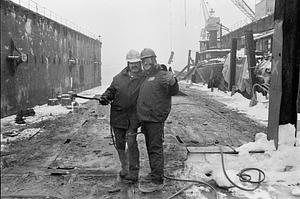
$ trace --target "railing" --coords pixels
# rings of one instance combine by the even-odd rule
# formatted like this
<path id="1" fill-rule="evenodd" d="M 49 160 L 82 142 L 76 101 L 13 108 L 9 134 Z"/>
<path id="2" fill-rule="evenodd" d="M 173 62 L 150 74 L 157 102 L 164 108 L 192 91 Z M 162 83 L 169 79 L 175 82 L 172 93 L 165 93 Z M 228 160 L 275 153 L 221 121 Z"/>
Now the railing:
<path id="1" fill-rule="evenodd" d="M 72 29 L 77 31 L 81 33 L 94 39 L 99 39 L 99 36 L 96 35 L 87 30 L 87 29 L 77 25 L 74 23 L 66 19 L 52 11 L 40 5 L 34 1 L 32 0 L 10 0 L 13 2 L 30 10 L 41 15 L 53 20 Z"/>
<path id="2" fill-rule="evenodd" d="M 266 83 L 261 84 L 255 83 L 252 88 L 253 94 L 252 98 L 249 105 L 251 107 L 256 105 L 258 101 L 257 102 L 257 97 L 255 88 L 258 87 L 260 88 L 268 94 L 269 94 L 270 86 L 270 84 Z"/>
<path id="3" fill-rule="evenodd" d="M 231 24 L 230 31 L 231 32 L 240 28 L 244 26 L 253 22 L 254 21 L 249 20 L 251 19 L 246 18 L 244 19 L 239 21 L 232 25 Z"/>

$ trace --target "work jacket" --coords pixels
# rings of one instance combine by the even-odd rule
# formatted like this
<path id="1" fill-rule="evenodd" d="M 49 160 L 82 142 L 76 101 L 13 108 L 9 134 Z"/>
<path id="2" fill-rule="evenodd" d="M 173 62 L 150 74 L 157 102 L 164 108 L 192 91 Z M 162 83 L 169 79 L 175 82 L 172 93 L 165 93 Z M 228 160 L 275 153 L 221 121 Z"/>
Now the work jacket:
<path id="1" fill-rule="evenodd" d="M 122 70 L 119 74 L 114 77 L 112 83 L 103 94 L 102 96 L 107 98 L 110 101 L 112 101 L 111 105 L 110 116 L 110 123 L 112 127 L 126 129 L 134 129 L 139 127 L 138 116 L 137 118 L 136 107 L 137 99 L 139 92 L 140 87 L 145 77 L 142 72 L 136 77 L 130 77 L 128 73 L 128 67 Z"/>
<path id="2" fill-rule="evenodd" d="M 175 95 L 179 92 L 179 87 L 177 82 L 171 87 L 167 81 L 166 83 L 164 76 L 170 71 L 165 71 L 160 68 L 156 66 L 154 70 L 153 70 L 147 75 L 145 80 L 142 84 L 140 89 L 139 96 L 137 102 L 137 112 L 138 116 L 141 121 L 156 122 L 164 122 L 167 118 L 170 112 L 171 108 L 171 96 Z"/>

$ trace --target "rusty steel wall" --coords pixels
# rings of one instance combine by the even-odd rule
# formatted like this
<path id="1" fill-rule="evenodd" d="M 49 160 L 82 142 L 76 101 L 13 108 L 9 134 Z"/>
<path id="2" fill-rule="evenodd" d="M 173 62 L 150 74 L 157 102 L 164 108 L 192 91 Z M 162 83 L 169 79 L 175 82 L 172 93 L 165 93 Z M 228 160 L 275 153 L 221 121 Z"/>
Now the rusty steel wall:
<path id="1" fill-rule="evenodd" d="M 16 113 L 18 110 L 31 107 L 38 105 L 45 104 L 49 98 L 54 98 L 59 93 L 63 93 L 72 90 L 79 91 L 101 85 L 101 48 L 102 44 L 99 40 L 88 37 L 80 33 L 54 21 L 7 0 L 1 0 L 1 118 L 8 115 Z M 14 55 L 14 57 L 19 56 L 20 52 L 27 56 L 27 61 L 22 63 L 19 59 L 9 59 L 8 56 Z"/>

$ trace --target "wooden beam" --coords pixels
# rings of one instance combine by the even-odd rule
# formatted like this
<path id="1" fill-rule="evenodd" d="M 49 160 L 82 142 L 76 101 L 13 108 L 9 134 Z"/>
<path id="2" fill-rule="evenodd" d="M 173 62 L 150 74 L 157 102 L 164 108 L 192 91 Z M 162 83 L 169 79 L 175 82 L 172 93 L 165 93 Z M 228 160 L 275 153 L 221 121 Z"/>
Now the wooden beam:
<path id="1" fill-rule="evenodd" d="M 256 64 L 255 55 L 255 45 L 253 37 L 253 32 L 251 31 L 245 31 L 245 41 L 246 49 L 247 59 L 249 75 L 249 80 L 251 91 L 251 96 L 253 96 L 253 85 L 257 82 L 255 77 L 254 72 Z"/>
<path id="2" fill-rule="evenodd" d="M 196 72 L 198 73 L 204 84 L 205 83 L 206 85 L 207 81 L 205 81 L 205 79 L 203 77 L 201 71 L 197 68 L 199 67 L 195 67 Z"/>
<path id="3" fill-rule="evenodd" d="M 200 61 L 200 53 L 198 52 L 196 52 L 195 57 L 195 65 L 197 65 Z"/>
<path id="4" fill-rule="evenodd" d="M 191 50 L 189 50 L 188 53 L 188 62 L 186 66 L 177 74 L 178 78 L 186 69 L 188 73 L 190 69 L 191 56 L 190 58 L 191 54 Z"/>
<path id="5" fill-rule="evenodd" d="M 192 74 L 195 69 L 195 67 L 193 68 L 187 72 L 187 74 L 181 79 L 184 80 Z"/>
<path id="6" fill-rule="evenodd" d="M 179 77 L 180 79 L 180 75 L 188 68 L 188 65 L 187 65 L 176 75 L 178 79 Z"/>
<path id="7" fill-rule="evenodd" d="M 232 88 L 235 84 L 236 68 L 236 60 L 237 44 L 237 40 L 236 38 L 232 38 L 231 41 L 231 45 L 230 62 L 230 76 L 229 83 L 228 87 L 229 91 L 232 91 Z"/>
<path id="8" fill-rule="evenodd" d="M 268 131 L 267 136 L 269 140 L 273 139 L 275 144 L 276 150 L 278 147 L 278 136 L 279 122 L 280 108 L 282 92 L 282 80 L 281 82 L 282 74 L 281 76 L 282 63 L 282 20 L 275 20 L 273 40 L 273 44 L 272 53 L 273 55 L 271 71 L 270 96 L 269 103 L 268 126 Z"/>
<path id="9" fill-rule="evenodd" d="M 300 25 L 299 27 L 300 19 L 300 0 L 276 0 L 274 18 L 275 22 L 275 26 L 273 38 L 273 47 L 272 52 L 273 56 L 272 65 L 272 71 L 270 91 L 270 105 L 268 125 L 268 139 L 274 139 L 276 148 L 278 148 L 278 126 L 284 124 L 293 124 L 296 128 L 297 116 L 297 103 L 299 88 L 300 48 Z"/>
<path id="10" fill-rule="evenodd" d="M 187 67 L 188 65 L 187 72 L 189 72 L 191 63 L 190 64 L 191 60 L 191 50 L 189 50 L 188 53 L 188 60 Z"/>
<path id="11" fill-rule="evenodd" d="M 288 124 L 286 123 L 296 124 L 297 120 L 297 101 L 299 82 L 299 71 L 300 63 L 299 59 L 300 53 L 299 47 L 300 49 L 300 18 L 300 4 L 299 0 L 280 0 L 285 3 L 284 8 L 285 12 L 283 17 L 283 41 L 282 64 L 282 82 L 282 99 L 281 103 L 279 124 Z M 276 18 L 278 16 L 273 16 Z"/>

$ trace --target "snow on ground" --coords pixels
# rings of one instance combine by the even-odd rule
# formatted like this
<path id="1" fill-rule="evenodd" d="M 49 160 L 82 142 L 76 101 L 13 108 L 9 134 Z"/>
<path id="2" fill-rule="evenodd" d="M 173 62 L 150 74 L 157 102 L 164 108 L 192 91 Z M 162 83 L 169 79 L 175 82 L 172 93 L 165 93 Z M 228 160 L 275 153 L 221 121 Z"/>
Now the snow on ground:
<path id="1" fill-rule="evenodd" d="M 266 134 L 262 133 L 257 134 L 254 141 L 243 145 L 236 149 L 239 153 L 238 155 L 224 155 L 225 168 L 228 175 L 233 182 L 243 187 L 252 188 L 253 186 L 241 183 L 237 175 L 242 169 L 251 167 L 258 168 L 264 171 L 266 178 L 259 189 L 250 192 L 241 190 L 237 188 L 232 188 L 233 194 L 238 197 L 245 197 L 253 199 L 284 198 L 294 198 L 300 195 L 300 136 L 295 139 L 295 127 L 290 124 L 279 126 L 279 145 L 278 150 L 275 149 L 274 140 L 268 141 Z M 215 180 L 218 185 L 222 187 L 228 187 L 232 186 L 223 173 L 220 154 L 208 154 L 210 155 L 189 154 L 189 158 L 186 162 L 185 172 L 183 176 L 188 178 L 199 179 Z M 213 92 L 204 85 L 192 84 L 190 88 L 198 89 L 217 100 L 225 104 L 229 107 L 245 114 L 249 117 L 267 126 L 268 114 L 268 103 L 262 96 L 258 97 L 258 105 L 249 108 L 250 100 L 246 99 L 236 92 L 231 98 L 230 93 L 225 93 L 215 89 Z M 262 149 L 265 153 L 250 154 L 249 151 L 257 151 Z M 251 172 L 253 180 L 258 180 L 258 174 Z M 211 173 L 209 177 L 204 174 Z M 298 135 L 300 134 L 298 130 Z"/>
<path id="2" fill-rule="evenodd" d="M 53 106 L 49 106 L 46 104 L 42 105 L 33 107 L 35 114 L 34 116 L 30 116 L 25 118 L 26 123 L 34 123 L 39 122 L 46 119 L 50 119 L 56 116 L 69 113 L 72 109 L 69 109 L 65 106 L 59 105 Z M 108 86 L 104 85 L 106 86 L 100 86 L 78 93 L 78 95 L 86 97 L 93 97 L 96 95 L 102 94 L 105 91 Z M 1 119 L 1 128 L 9 123 L 13 125 L 13 124 L 17 125 L 19 124 L 15 124 L 15 119 L 16 115 L 12 115 Z M 80 104 L 84 103 L 88 101 L 88 99 L 85 99 L 77 98 L 74 100 Z"/>
<path id="3" fill-rule="evenodd" d="M 238 185 L 247 188 L 255 187 L 253 185 L 240 182 L 237 175 L 242 169 L 249 168 L 257 168 L 262 170 L 265 174 L 266 178 L 259 189 L 251 192 L 241 190 L 237 188 L 232 188 L 231 190 L 236 197 L 245 197 L 253 199 L 266 198 L 278 198 L 278 194 L 282 194 L 282 190 L 278 190 L 277 186 L 283 187 L 286 189 L 286 193 L 283 198 L 292 198 L 292 193 L 299 196 L 300 176 L 300 146 L 294 147 L 296 141 L 295 136 L 295 129 L 293 125 L 289 124 L 280 126 L 279 133 L 279 147 L 276 151 L 273 140 L 268 141 L 265 133 L 258 133 L 255 138 L 255 141 L 247 143 L 236 149 L 240 153 L 237 155 L 232 155 L 224 154 L 224 162 L 226 173 L 232 181 Z M 231 187 L 232 185 L 227 179 L 223 173 L 220 154 L 198 155 L 200 154 L 190 154 L 186 162 L 185 171 L 182 177 L 193 179 L 203 179 L 208 181 L 212 179 L 221 187 Z M 258 174 L 250 171 L 249 173 L 254 181 L 258 180 Z M 250 154 L 249 151 L 254 151 L 257 150 L 264 150 L 264 153 L 254 154 Z M 211 173 L 211 176 L 207 177 L 207 173 Z"/>
<path id="4" fill-rule="evenodd" d="M 87 97 L 94 97 L 96 95 L 101 95 L 108 87 L 108 85 L 105 85 L 97 87 L 87 90 L 86 90 L 77 94 L 77 95 Z M 88 99 L 77 98 L 74 100 L 80 104 L 84 103 L 88 101 Z"/>
<path id="5" fill-rule="evenodd" d="M 234 195 L 238 197 L 247 197 L 252 199 L 259 198 L 272 198 L 272 193 L 278 191 L 274 186 L 279 184 L 284 186 L 293 185 L 300 183 L 300 135 L 296 141 L 294 138 L 295 127 L 289 124 L 280 126 L 279 131 L 279 149 L 275 150 L 273 141 L 268 141 L 265 134 L 261 133 L 257 134 L 254 142 L 247 143 L 236 149 L 240 153 L 237 155 L 224 155 L 226 170 L 229 176 L 235 183 L 240 184 L 236 174 L 242 169 L 248 167 L 254 167 L 262 169 L 266 175 L 266 180 L 263 182 L 262 187 L 252 192 L 248 192 L 233 188 Z M 249 107 L 250 100 L 243 97 L 238 93 L 232 96 L 228 93 L 216 90 L 212 93 L 206 86 L 194 84 L 191 87 L 206 93 L 231 108 L 246 114 L 251 118 L 267 126 L 268 114 L 268 102 L 260 95 L 257 106 Z M 218 154 L 209 155 L 204 158 L 197 155 L 190 154 L 186 164 L 185 175 L 190 178 L 213 179 L 221 186 L 231 186 L 229 182 L 225 177 L 222 170 L 220 155 Z M 42 120 L 54 118 L 59 115 L 66 114 L 72 110 L 60 105 L 54 106 L 43 105 L 34 107 L 35 116 L 26 117 L 26 123 L 34 123 Z M 89 97 L 102 94 L 108 86 L 100 86 L 77 94 L 79 95 Z M 9 125 L 13 128 L 19 125 L 14 123 L 15 115 L 1 119 L 1 130 L 5 126 Z M 42 129 L 26 129 L 20 132 L 14 139 L 24 138 L 32 135 Z M 291 186 L 290 190 L 290 194 L 299 195 L 299 186 Z M 252 155 L 247 152 L 251 150 L 264 150 L 265 153 Z M 185 193 L 194 195 L 197 193 L 196 186 L 194 186 L 188 190 Z M 75 98 L 79 104 L 86 103 L 87 99 Z M 210 173 L 212 174 L 209 178 L 204 174 Z M 1 133 L 1 142 L 3 140 Z M 202 197 L 201 192 L 198 195 Z M 294 147 L 295 142 L 298 144 Z"/>
<path id="6" fill-rule="evenodd" d="M 53 106 L 49 106 L 46 104 L 42 105 L 33 107 L 35 114 L 34 116 L 24 117 L 26 124 L 16 124 L 15 121 L 16 115 L 12 115 L 1 119 L 1 152 L 7 148 L 7 143 L 11 141 L 24 139 L 29 137 L 42 129 L 39 128 L 27 129 L 20 131 L 19 128 L 24 127 L 29 124 L 37 123 L 44 120 L 48 120 L 55 119 L 57 116 L 69 113 L 73 110 L 73 107 L 64 106 L 60 105 Z M 104 85 L 105 86 L 100 86 L 78 93 L 78 95 L 89 97 L 93 97 L 101 94 L 105 91 L 108 86 Z M 88 99 L 75 98 L 75 101 L 82 104 L 88 101 Z M 3 136 L 4 132 L 5 134 L 7 129 L 10 133 L 15 134 L 12 138 L 11 136 L 4 138 Z"/>
<path id="7" fill-rule="evenodd" d="M 193 84 L 189 87 L 191 88 L 199 90 L 203 92 L 217 100 L 227 105 L 229 108 L 234 109 L 242 113 L 243 113 L 247 114 L 249 118 L 253 119 L 266 126 L 267 126 L 268 122 L 268 100 L 266 100 L 264 96 L 263 96 L 258 93 L 257 95 L 258 101 L 257 105 L 253 106 L 254 107 L 249 107 L 250 101 L 242 96 L 240 93 L 235 93 L 232 97 L 230 92 L 225 93 L 225 92 L 215 89 L 212 93 L 210 88 L 207 88 L 207 85 L 195 84 Z"/>

